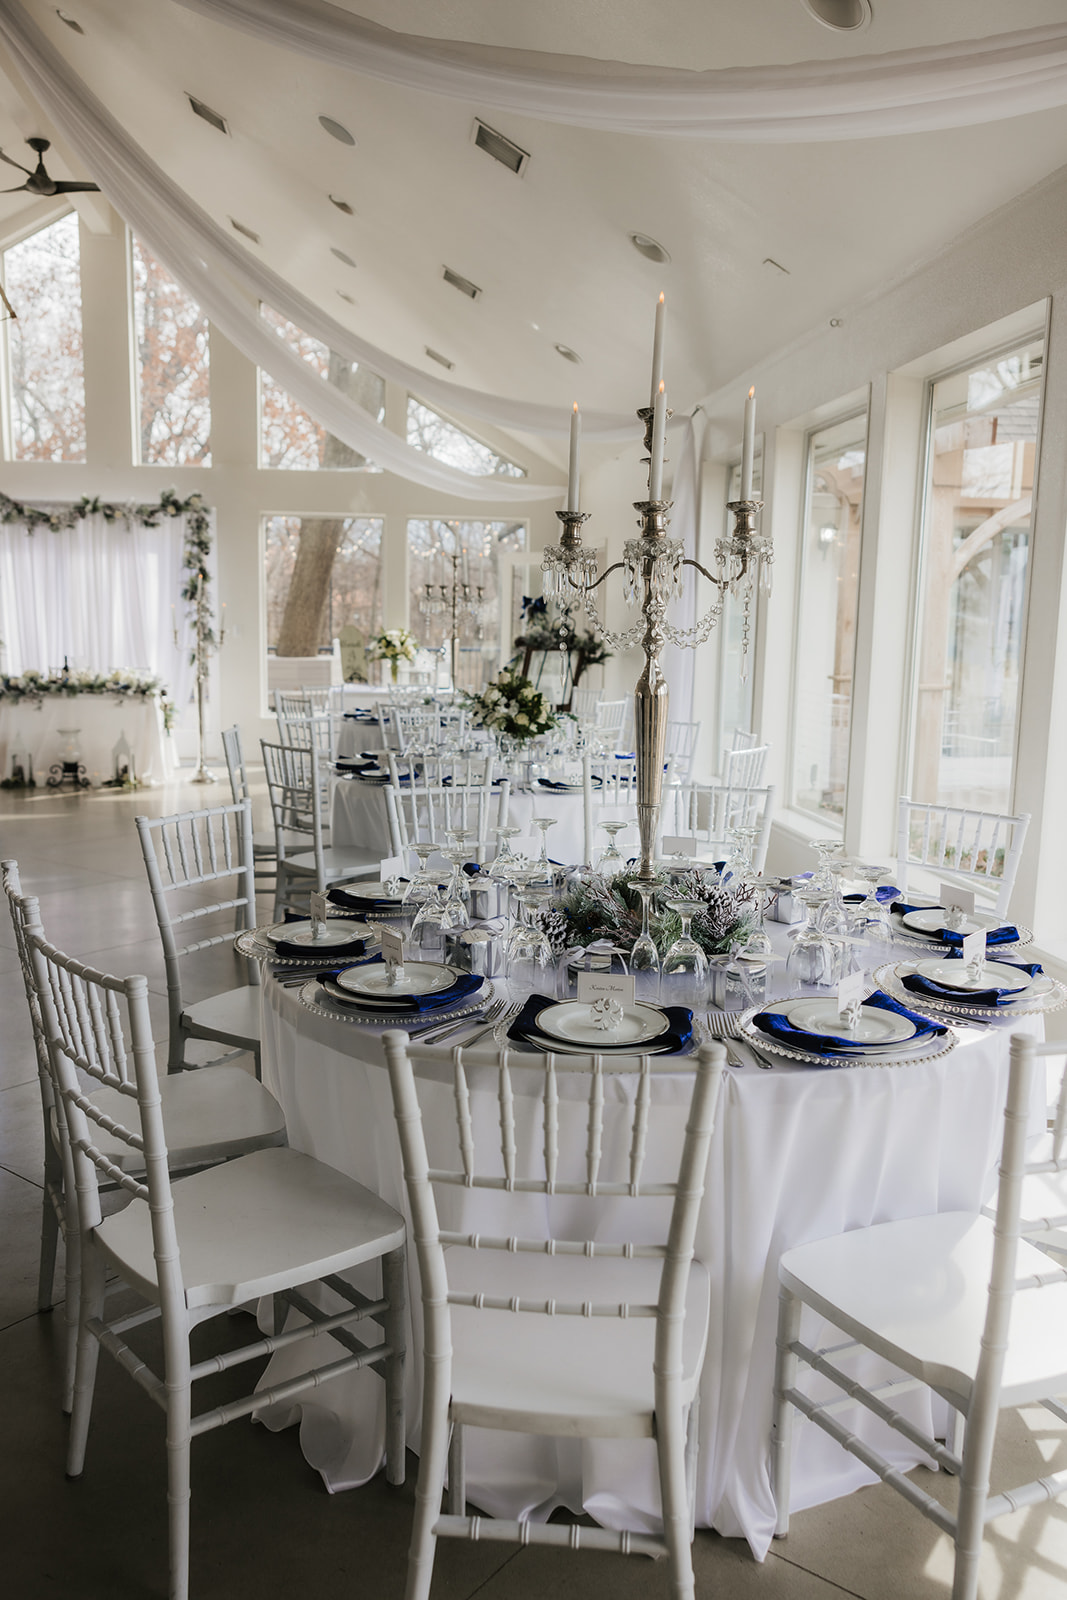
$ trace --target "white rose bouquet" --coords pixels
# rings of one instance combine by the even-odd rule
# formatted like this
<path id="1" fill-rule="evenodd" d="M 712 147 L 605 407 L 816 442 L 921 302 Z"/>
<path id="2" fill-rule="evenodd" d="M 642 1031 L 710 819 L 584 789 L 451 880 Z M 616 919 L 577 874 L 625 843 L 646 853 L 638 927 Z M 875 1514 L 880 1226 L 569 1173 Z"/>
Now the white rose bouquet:
<path id="1" fill-rule="evenodd" d="M 466 695 L 465 703 L 476 725 L 521 741 L 527 740 L 549 731 L 557 725 L 557 718 L 547 698 L 520 672 L 512 668 L 505 668 L 479 693 Z"/>
<path id="2" fill-rule="evenodd" d="M 366 649 L 366 656 L 372 660 L 382 660 L 390 662 L 393 682 L 397 680 L 399 662 L 404 661 L 414 661 L 418 647 L 416 640 L 406 629 L 392 629 L 385 631 L 370 641 Z"/>

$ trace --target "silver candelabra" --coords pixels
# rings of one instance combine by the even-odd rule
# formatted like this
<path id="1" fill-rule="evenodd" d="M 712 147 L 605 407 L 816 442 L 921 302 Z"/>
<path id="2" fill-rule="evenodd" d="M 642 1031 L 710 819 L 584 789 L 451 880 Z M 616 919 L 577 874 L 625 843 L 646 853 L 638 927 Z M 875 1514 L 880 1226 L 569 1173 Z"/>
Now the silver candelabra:
<path id="1" fill-rule="evenodd" d="M 434 584 L 427 582 L 419 599 L 419 610 L 428 617 L 450 611 L 451 624 L 450 637 L 450 667 L 452 689 L 457 687 L 456 662 L 460 621 L 471 620 L 479 640 L 491 607 L 484 597 L 483 586 L 470 584 L 459 572 L 463 558 L 459 552 L 447 552 L 442 549 L 440 553 L 452 566 L 451 583 Z"/>
<path id="2" fill-rule="evenodd" d="M 640 536 L 625 543 L 623 557 L 598 575 L 596 554 L 582 544 L 581 530 L 588 514 L 570 510 L 556 512 L 563 526 L 559 545 L 546 547 L 542 559 L 543 593 L 560 608 L 563 637 L 571 632 L 575 612 L 583 603 L 592 625 L 615 650 L 641 646 L 645 662 L 633 692 L 638 824 L 641 844 L 640 881 L 656 880 L 653 860 L 661 803 L 670 692 L 659 661 L 665 643 L 693 649 L 707 640 L 721 615 L 727 591 L 741 599 L 746 610 L 742 649 L 747 651 L 749 614 L 756 587 L 768 592 L 773 555 L 770 537 L 756 528 L 762 500 L 746 499 L 728 503 L 734 518 L 732 534 L 715 543 L 715 573 L 685 554 L 682 541 L 668 537 L 670 500 L 650 499 L 633 503 L 639 517 Z M 678 629 L 667 620 L 668 605 L 681 593 L 686 566 L 702 574 L 718 591 L 710 607 L 694 627 Z M 595 591 L 610 574 L 621 569 L 627 605 L 640 609 L 640 620 L 620 633 L 608 629 L 597 614 Z M 653 409 L 644 408 L 636 413 L 645 424 L 645 448 L 652 452 Z"/>

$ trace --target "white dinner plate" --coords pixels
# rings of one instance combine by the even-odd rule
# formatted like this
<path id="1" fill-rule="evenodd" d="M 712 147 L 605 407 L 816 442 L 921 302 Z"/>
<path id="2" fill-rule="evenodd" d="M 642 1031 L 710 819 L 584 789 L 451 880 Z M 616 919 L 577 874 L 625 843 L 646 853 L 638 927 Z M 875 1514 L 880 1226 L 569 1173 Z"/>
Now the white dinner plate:
<path id="1" fill-rule="evenodd" d="M 814 1035 L 828 1035 L 848 1040 L 856 1046 L 886 1047 L 913 1039 L 918 1030 L 917 1025 L 908 1019 L 876 1007 L 862 1006 L 855 1028 L 850 1032 L 841 1018 L 836 1000 L 817 997 L 793 1001 L 779 1009 L 793 1027 Z"/>
<path id="2" fill-rule="evenodd" d="M 1022 994 L 1033 985 L 1033 977 L 1011 966 L 993 961 L 986 961 L 980 977 L 976 978 L 968 976 L 966 963 L 961 960 L 932 960 L 918 962 L 915 969 L 919 975 L 928 980 L 961 992 L 995 990 L 1001 993 Z"/>
<path id="3" fill-rule="evenodd" d="M 914 910 L 902 915 L 901 920 L 905 927 L 915 932 L 928 935 L 935 935 L 943 928 L 947 928 L 949 912 L 943 906 Z M 960 927 L 949 931 L 957 932 L 962 936 L 983 930 L 990 931 L 993 925 L 987 921 L 980 921 L 973 917 L 965 917 Z"/>
<path id="4" fill-rule="evenodd" d="M 306 946 L 310 956 L 319 950 L 324 951 L 338 945 L 352 944 L 360 935 L 354 930 L 351 922 L 341 925 L 327 923 L 320 926 L 320 937 L 314 936 L 314 924 L 309 921 L 299 921 L 275 925 L 266 931 L 265 936 L 268 942 L 275 945 L 281 941 L 300 946 Z"/>
<path id="5" fill-rule="evenodd" d="M 402 896 L 389 896 L 384 884 L 379 881 L 363 881 L 340 884 L 336 886 L 349 899 L 376 901 L 384 905 L 402 905 Z"/>
<path id="6" fill-rule="evenodd" d="M 597 1027 L 592 1004 L 575 1001 L 567 1001 L 545 1007 L 537 1016 L 537 1027 L 548 1036 L 571 1044 L 596 1045 L 607 1048 L 639 1044 L 655 1039 L 669 1030 L 670 1023 L 664 1011 L 641 1001 L 626 1009 L 617 1027 L 607 1030 Z"/>
<path id="7" fill-rule="evenodd" d="M 346 993 L 374 1000 L 376 1005 L 394 998 L 430 995 L 451 987 L 461 975 L 458 970 L 441 964 L 405 960 L 402 977 L 396 975 L 391 983 L 389 971 L 385 963 L 350 968 L 337 975 L 336 982 Z"/>

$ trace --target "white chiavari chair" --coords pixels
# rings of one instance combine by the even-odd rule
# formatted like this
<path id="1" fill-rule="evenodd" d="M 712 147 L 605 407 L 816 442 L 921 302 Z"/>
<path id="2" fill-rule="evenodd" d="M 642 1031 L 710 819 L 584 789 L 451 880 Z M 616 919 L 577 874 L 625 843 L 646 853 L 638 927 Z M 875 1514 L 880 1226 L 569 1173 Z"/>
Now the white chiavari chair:
<path id="1" fill-rule="evenodd" d="M 235 804 L 247 800 L 251 803 L 251 792 L 245 764 L 239 726 L 235 725 L 223 730 L 221 736 L 231 791 L 231 796 Z M 253 832 L 253 859 L 256 866 L 256 883 L 273 884 L 275 875 L 274 866 L 276 846 L 273 829 Z"/>
<path id="2" fill-rule="evenodd" d="M 938 804 L 917 802 L 904 795 L 899 800 L 897 853 L 898 886 L 906 899 L 908 882 L 917 866 L 936 878 L 968 884 L 982 896 L 993 898 L 995 915 L 1006 916 L 1030 819 L 1030 813 L 1012 815 Z M 932 893 L 937 893 L 936 883 L 931 884 Z"/>
<path id="3" fill-rule="evenodd" d="M 693 1600 L 691 1553 L 698 1389 L 709 1318 L 708 1274 L 692 1252 L 725 1053 L 720 1045 L 703 1045 L 695 1058 L 687 1118 L 658 1097 L 651 1059 L 502 1054 L 498 1064 L 480 1066 L 453 1051 L 452 1112 L 424 1124 L 420 1094 L 442 1095 L 440 1076 L 398 1030 L 383 1034 L 413 1220 L 423 1297 L 424 1373 L 421 1453 L 406 1600 L 427 1600 L 437 1539 L 445 1535 L 669 1556 L 674 1600 Z M 662 1536 L 466 1516 L 463 1433 L 467 1426 L 558 1436 L 656 1439 L 663 1518 Z M 479 1193 L 493 1200 L 493 1231 L 468 1232 L 461 1202 L 477 1217 Z M 496 1084 L 494 1113 L 472 1116 L 472 1094 L 487 1102 Z M 561 1153 L 585 1144 L 585 1163 L 571 1171 Z M 447 1514 L 440 1509 L 447 1465 L 449 1481 Z M 610 1208 L 612 1241 L 598 1227 Z"/>
<path id="4" fill-rule="evenodd" d="M 490 763 L 482 780 L 475 784 L 429 784 L 418 779 L 409 783 L 390 782 L 385 789 L 388 811 L 392 854 L 408 856 L 412 844 L 434 842 L 445 847 L 450 832 L 464 830 L 473 835 L 470 845 L 470 860 L 485 860 L 486 851 L 495 849 L 495 828 L 507 825 L 511 785 L 505 780 L 493 790 Z"/>
<path id="5" fill-rule="evenodd" d="M 725 753 L 721 781 L 723 786 L 731 789 L 756 787 L 761 784 L 769 748 L 769 744 L 741 746 Z"/>
<path id="6" fill-rule="evenodd" d="M 665 855 L 680 852 L 699 860 L 710 861 L 722 858 L 729 850 L 731 829 L 742 826 L 760 828 L 751 859 L 755 870 L 762 873 L 766 858 L 775 803 L 775 786 L 732 787 L 716 784 L 684 784 L 665 787 L 662 814 L 661 850 Z"/>
<path id="7" fill-rule="evenodd" d="M 572 692 L 570 710 L 579 721 L 595 721 L 597 709 L 603 699 L 604 689 L 576 688 Z"/>
<path id="8" fill-rule="evenodd" d="M 672 779 L 684 783 L 690 780 L 692 767 L 700 726 L 699 722 L 672 721 L 667 722 L 665 753 Z"/>
<path id="9" fill-rule="evenodd" d="M 331 703 L 333 691 L 331 686 L 304 686 L 298 691 L 275 691 L 275 710 L 278 716 L 288 718 L 301 718 L 325 713 L 332 709 Z"/>
<path id="10" fill-rule="evenodd" d="M 777 1363 L 774 1396 L 773 1473 L 780 1538 L 789 1533 L 791 1430 L 795 1410 L 844 1447 L 954 1541 L 953 1600 L 976 1600 L 984 1528 L 992 1519 L 1067 1494 L 1067 1471 L 1050 1472 L 1030 1484 L 991 1494 L 990 1475 L 998 1418 L 1003 1410 L 1043 1405 L 1061 1424 L 1067 1417 L 1062 1396 L 1067 1392 L 1067 1272 L 1028 1240 L 1029 1230 L 1043 1228 L 1048 1218 L 1023 1219 L 1022 1209 L 1035 1183 L 1059 1177 L 1058 1221 L 1067 1223 L 1063 1176 L 1066 1170 L 1063 1126 L 1035 1162 L 1027 1158 L 1028 1124 L 1037 1058 L 1063 1053 L 1063 1041 L 1041 1045 L 1019 1033 L 1011 1040 L 1011 1066 L 995 1216 L 952 1210 L 869 1226 L 797 1247 L 781 1257 Z M 893 1408 L 886 1393 L 856 1380 L 850 1351 L 871 1352 L 897 1368 L 900 1388 L 918 1381 L 947 1401 L 963 1418 L 961 1451 L 942 1443 Z M 914 1483 L 839 1412 L 858 1403 L 960 1481 L 956 1511 Z M 801 1319 L 805 1306 L 832 1326 L 831 1344 L 819 1350 L 803 1334 Z M 798 1385 L 798 1368 L 817 1371 L 825 1398 L 814 1400 Z"/>
<path id="11" fill-rule="evenodd" d="M 185 1002 L 181 969 L 185 958 L 216 946 L 232 947 L 234 921 L 238 929 L 256 926 L 255 888 L 250 801 L 156 818 L 141 816 L 135 818 L 164 954 L 169 1012 L 168 1072 L 185 1068 L 188 1041 L 195 1039 L 220 1042 L 234 1050 L 254 1053 L 256 1077 L 260 1076 L 259 964 L 251 960 L 243 962 L 249 982 L 195 1003 Z"/>
<path id="12" fill-rule="evenodd" d="M 595 714 L 596 729 L 605 749 L 614 750 L 618 748 L 626 718 L 628 703 L 626 699 L 611 701 L 600 700 L 597 704 Z"/>
<path id="13" fill-rule="evenodd" d="M 476 753 L 455 752 L 440 747 L 432 752 L 409 752 L 404 755 L 397 755 L 390 751 L 385 754 L 390 781 L 394 785 L 424 784 L 435 787 L 448 783 L 466 787 L 479 786 L 491 788 L 494 759 L 492 754 L 484 750 Z"/>
<path id="14" fill-rule="evenodd" d="M 337 847 L 325 841 L 325 822 L 329 776 L 322 771 L 317 750 L 260 741 L 276 838 L 276 884 L 273 919 L 280 922 L 286 910 L 304 904 L 312 890 L 322 892 L 333 885 L 378 874 L 381 853 L 353 846 Z"/>
<path id="15" fill-rule="evenodd" d="M 67 1476 L 77 1479 L 84 1469 L 99 1349 L 107 1350 L 166 1415 L 170 1600 L 187 1600 L 189 1587 L 190 1461 L 192 1438 L 363 1367 L 376 1366 L 386 1383 L 387 1477 L 397 1484 L 404 1478 L 405 1223 L 397 1212 L 342 1173 L 288 1147 L 265 1148 L 171 1183 L 169 1117 L 157 1074 L 144 976 L 121 979 L 90 969 L 31 934 L 30 943 L 62 1113 L 60 1120 L 76 1204 L 81 1257 L 81 1285 L 74 1401 L 67 1456 Z M 312 1340 L 327 1357 L 301 1375 L 192 1415 L 192 1388 L 200 1379 Z M 276 1333 L 193 1361 L 190 1347 L 192 1329 L 268 1295 L 274 1299 Z M 129 1330 L 157 1317 L 162 1323 L 163 1366 L 158 1372 L 126 1342 Z M 143 1309 L 109 1317 L 104 1276 L 111 1270 L 142 1298 Z M 367 1298 L 340 1275 L 381 1259 L 381 1294 Z M 100 1199 L 103 1184 L 116 1184 L 131 1197 L 127 1208 L 105 1218 Z M 349 1328 L 358 1321 L 377 1325 L 367 1346 Z M 103 1144 L 124 1150 L 123 1161 L 106 1154 Z M 85 1078 L 102 1093 L 85 1092 Z"/>
<path id="16" fill-rule="evenodd" d="M 291 717 L 277 716 L 279 742 L 296 748 L 316 750 L 324 769 L 336 756 L 342 719 L 337 713 L 321 712 L 305 716 Z"/>

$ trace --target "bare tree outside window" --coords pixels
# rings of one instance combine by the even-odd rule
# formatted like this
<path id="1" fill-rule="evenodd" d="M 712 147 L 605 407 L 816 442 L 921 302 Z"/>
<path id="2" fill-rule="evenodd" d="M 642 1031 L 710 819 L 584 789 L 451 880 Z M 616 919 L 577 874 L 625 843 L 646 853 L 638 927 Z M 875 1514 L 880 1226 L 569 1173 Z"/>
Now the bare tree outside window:
<path id="1" fill-rule="evenodd" d="M 211 424 L 208 320 L 198 305 L 135 237 L 132 241 L 133 298 L 139 384 L 139 443 L 141 464 L 211 466 Z"/>
<path id="2" fill-rule="evenodd" d="M 380 470 L 354 449 L 335 438 L 265 372 L 260 372 L 260 443 L 261 467 L 291 470 L 344 469 Z M 350 397 L 378 422 L 385 417 L 385 381 L 367 367 L 352 362 L 327 347 L 266 306 L 261 306 L 261 315 L 279 337 L 323 379 Z"/>
<path id="3" fill-rule="evenodd" d="M 77 215 L 71 212 L 3 252 L 4 286 L 18 318 L 6 323 L 11 391 L 11 450 L 15 460 L 85 462 L 86 438 L 79 225 Z"/>
<path id="4" fill-rule="evenodd" d="M 384 518 L 306 518 L 278 515 L 264 519 L 268 648 L 280 655 L 291 654 L 314 655 L 321 649 L 329 649 L 342 628 L 355 625 L 366 640 L 382 628 L 381 552 Z M 309 539 L 324 551 L 334 537 L 332 531 L 323 537 L 322 529 L 338 530 L 321 604 L 313 623 L 309 620 L 304 638 L 305 648 L 295 651 L 280 649 L 290 617 L 291 595 Z"/>
<path id="5" fill-rule="evenodd" d="M 433 411 L 413 396 L 409 396 L 407 411 L 407 443 L 412 447 L 423 451 L 443 463 L 476 476 L 496 476 L 521 479 L 527 476 L 526 470 L 494 451 Z"/>

